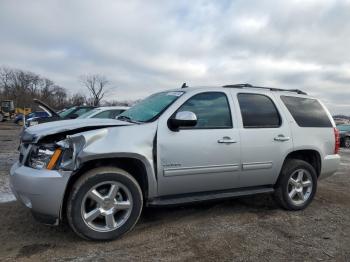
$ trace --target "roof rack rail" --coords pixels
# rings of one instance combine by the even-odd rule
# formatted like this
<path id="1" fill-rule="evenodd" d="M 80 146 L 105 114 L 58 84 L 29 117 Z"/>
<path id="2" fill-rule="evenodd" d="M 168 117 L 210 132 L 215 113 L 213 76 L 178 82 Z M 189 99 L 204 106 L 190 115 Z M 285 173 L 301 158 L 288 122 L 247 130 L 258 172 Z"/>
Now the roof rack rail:
<path id="1" fill-rule="evenodd" d="M 307 93 L 302 91 L 298 89 L 284 89 L 276 88 L 266 87 L 254 86 L 250 84 L 246 83 L 244 84 L 237 84 L 225 85 L 222 87 L 227 88 L 252 88 L 263 89 L 273 91 L 278 91 L 293 92 L 299 94 L 307 95 Z"/>

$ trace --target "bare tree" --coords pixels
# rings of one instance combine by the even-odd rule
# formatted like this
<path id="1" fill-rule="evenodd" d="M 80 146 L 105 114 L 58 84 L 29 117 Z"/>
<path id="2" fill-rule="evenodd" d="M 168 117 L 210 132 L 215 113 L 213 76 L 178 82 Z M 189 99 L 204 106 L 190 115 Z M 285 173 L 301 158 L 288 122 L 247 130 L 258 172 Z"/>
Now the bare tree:
<path id="1" fill-rule="evenodd" d="M 33 98 L 37 98 L 57 109 L 60 109 L 69 104 L 69 98 L 65 89 L 59 86 L 54 84 L 54 82 L 35 73 L 27 71 L 5 67 L 0 67 L 0 99 L 9 99 L 14 101 L 16 107 L 29 107 L 36 108 L 36 104 L 33 102 Z"/>
<path id="2" fill-rule="evenodd" d="M 89 74 L 91 75 L 87 75 L 81 76 L 81 81 L 84 86 L 89 90 L 93 106 L 99 106 L 101 101 L 106 93 L 106 88 L 109 83 L 105 76 L 96 74 Z"/>
<path id="3" fill-rule="evenodd" d="M 106 93 L 109 82 L 104 76 L 95 74 L 93 75 L 87 75 L 80 78 L 83 84 L 89 91 L 91 97 L 85 97 L 84 95 L 77 93 L 69 95 L 66 89 L 58 85 L 51 80 L 35 73 L 19 69 L 0 66 L 0 101 L 4 99 L 9 99 L 14 101 L 16 107 L 30 107 L 35 111 L 37 106 L 33 101 L 33 97 L 41 100 L 53 108 L 58 110 L 70 106 L 77 106 L 86 104 L 93 105 L 100 105 L 101 101 Z"/>
<path id="4" fill-rule="evenodd" d="M 80 106 L 84 105 L 85 103 L 86 105 L 86 98 L 85 96 L 78 93 L 77 93 L 73 95 L 72 96 L 69 101 L 71 105 Z"/>

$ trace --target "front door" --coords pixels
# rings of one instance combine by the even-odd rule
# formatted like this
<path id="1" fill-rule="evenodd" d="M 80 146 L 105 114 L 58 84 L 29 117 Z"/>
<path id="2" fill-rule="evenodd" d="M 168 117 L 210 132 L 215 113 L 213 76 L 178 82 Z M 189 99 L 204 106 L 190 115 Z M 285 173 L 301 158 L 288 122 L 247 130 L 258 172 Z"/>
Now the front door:
<path id="1" fill-rule="evenodd" d="M 158 191 L 160 195 L 170 195 L 227 189 L 234 188 L 239 186 L 240 161 L 240 142 L 238 129 L 234 127 L 233 115 L 230 108 L 234 108 L 231 98 L 224 92 L 204 92 L 193 95 L 178 108 L 174 109 L 174 113 L 184 111 L 190 111 L 196 114 L 198 121 L 196 127 L 186 128 L 182 128 L 178 131 L 173 131 L 168 128 L 167 123 L 168 117 L 160 119 L 159 124 L 157 138 L 158 172 Z"/>

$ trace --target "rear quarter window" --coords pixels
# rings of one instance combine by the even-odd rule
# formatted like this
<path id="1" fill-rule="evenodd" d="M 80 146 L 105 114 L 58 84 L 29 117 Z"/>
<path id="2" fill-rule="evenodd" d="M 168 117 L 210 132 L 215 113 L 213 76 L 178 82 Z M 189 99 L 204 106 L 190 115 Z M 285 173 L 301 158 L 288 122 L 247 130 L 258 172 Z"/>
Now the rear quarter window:
<path id="1" fill-rule="evenodd" d="M 281 99 L 293 117 L 297 124 L 301 127 L 332 127 L 332 124 L 326 112 L 320 103 L 315 99 L 299 97 L 285 96 L 281 96 Z"/>

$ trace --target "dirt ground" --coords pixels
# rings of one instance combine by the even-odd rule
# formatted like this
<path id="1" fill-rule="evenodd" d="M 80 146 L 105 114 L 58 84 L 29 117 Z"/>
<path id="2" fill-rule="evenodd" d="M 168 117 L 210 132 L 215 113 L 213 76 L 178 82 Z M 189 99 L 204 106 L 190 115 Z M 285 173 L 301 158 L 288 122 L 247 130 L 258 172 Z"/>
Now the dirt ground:
<path id="1" fill-rule="evenodd" d="M 270 194 L 182 207 L 162 208 L 147 208 L 133 231 L 118 240 L 110 242 L 93 242 L 80 239 L 66 226 L 50 227 L 37 223 L 32 217 L 29 211 L 13 199 L 8 186 L 8 174 L 11 164 L 17 160 L 17 152 L 19 128 L 12 123 L 0 123 L 0 261 L 136 261 L 287 261 L 350 261 L 350 151 L 341 150 L 342 163 L 336 175 L 320 182 L 317 194 L 313 202 L 306 210 L 299 212 L 287 212 L 276 206 Z"/>

